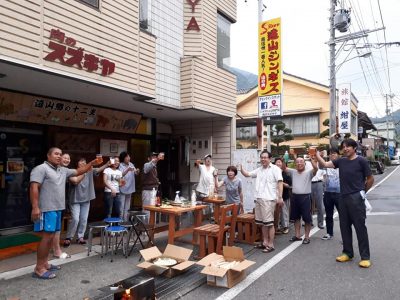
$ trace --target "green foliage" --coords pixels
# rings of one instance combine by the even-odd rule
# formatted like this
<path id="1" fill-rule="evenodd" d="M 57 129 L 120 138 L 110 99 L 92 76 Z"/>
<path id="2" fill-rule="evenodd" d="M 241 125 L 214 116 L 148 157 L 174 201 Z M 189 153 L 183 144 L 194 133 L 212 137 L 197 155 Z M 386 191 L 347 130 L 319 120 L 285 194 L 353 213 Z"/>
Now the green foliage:
<path id="1" fill-rule="evenodd" d="M 291 133 L 293 131 L 289 128 L 287 128 L 285 123 L 279 123 L 272 127 L 271 134 L 271 142 L 275 144 L 276 146 L 276 154 L 279 155 L 281 149 L 279 145 L 284 142 L 289 141 L 294 139 L 294 137 Z M 266 135 L 265 131 L 263 135 Z"/>

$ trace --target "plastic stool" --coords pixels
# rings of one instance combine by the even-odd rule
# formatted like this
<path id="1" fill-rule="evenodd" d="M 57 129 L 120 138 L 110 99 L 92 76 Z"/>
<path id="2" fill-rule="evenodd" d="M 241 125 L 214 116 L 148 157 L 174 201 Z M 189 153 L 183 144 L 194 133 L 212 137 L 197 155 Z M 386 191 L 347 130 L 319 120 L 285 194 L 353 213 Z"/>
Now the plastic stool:
<path id="1" fill-rule="evenodd" d="M 128 231 L 126 227 L 117 225 L 118 226 L 110 226 L 106 227 L 105 231 L 106 241 L 106 255 L 108 252 L 110 247 L 111 249 L 111 262 L 113 262 L 113 257 L 116 253 L 120 244 L 122 244 L 123 255 L 127 258 L 127 241 L 123 241 L 125 236 L 127 240 Z M 121 240 L 117 239 L 121 238 Z M 114 244 L 113 242 L 114 239 Z"/>

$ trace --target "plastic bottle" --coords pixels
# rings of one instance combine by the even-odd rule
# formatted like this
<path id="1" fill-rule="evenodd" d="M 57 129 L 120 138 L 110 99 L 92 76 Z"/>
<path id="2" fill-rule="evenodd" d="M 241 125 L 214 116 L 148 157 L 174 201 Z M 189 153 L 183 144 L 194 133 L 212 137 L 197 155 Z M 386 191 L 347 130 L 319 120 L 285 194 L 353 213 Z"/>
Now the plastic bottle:
<path id="1" fill-rule="evenodd" d="M 157 191 L 156 196 L 155 206 L 158 207 L 162 206 L 161 205 L 161 192 L 159 191 Z"/>
<path id="2" fill-rule="evenodd" d="M 197 199 L 195 190 L 192 190 L 191 199 L 191 204 L 192 206 L 196 206 Z"/>
<path id="3" fill-rule="evenodd" d="M 175 202 L 180 202 L 179 191 L 176 191 Z"/>
<path id="4" fill-rule="evenodd" d="M 156 191 L 154 187 L 153 186 L 151 197 L 151 201 L 150 205 L 155 205 L 156 199 Z"/>

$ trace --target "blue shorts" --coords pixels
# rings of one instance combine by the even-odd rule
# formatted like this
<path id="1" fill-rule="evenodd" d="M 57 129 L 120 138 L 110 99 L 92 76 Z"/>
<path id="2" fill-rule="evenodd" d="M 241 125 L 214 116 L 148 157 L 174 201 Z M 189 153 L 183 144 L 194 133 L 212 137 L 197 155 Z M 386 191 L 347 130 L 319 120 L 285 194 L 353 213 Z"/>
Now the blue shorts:
<path id="1" fill-rule="evenodd" d="M 299 220 L 302 218 L 305 223 L 310 224 L 312 223 L 311 208 L 311 194 L 292 194 L 291 209 L 290 216 L 290 220 L 297 221 L 295 220 Z"/>
<path id="2" fill-rule="evenodd" d="M 39 220 L 34 223 L 34 231 L 37 232 L 57 232 L 61 230 L 61 215 L 62 211 L 58 211 L 50 211 L 41 213 L 40 218 Z"/>

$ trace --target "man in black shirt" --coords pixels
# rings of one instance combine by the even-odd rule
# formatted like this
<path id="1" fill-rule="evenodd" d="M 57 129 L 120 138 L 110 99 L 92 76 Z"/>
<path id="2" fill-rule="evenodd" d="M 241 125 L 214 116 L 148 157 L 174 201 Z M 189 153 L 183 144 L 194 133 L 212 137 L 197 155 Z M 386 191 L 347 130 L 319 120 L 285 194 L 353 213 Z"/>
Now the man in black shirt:
<path id="1" fill-rule="evenodd" d="M 339 172 L 341 196 L 339 203 L 339 214 L 340 226 L 343 243 L 343 253 L 335 259 L 339 262 L 346 262 L 351 260 L 354 256 L 352 240 L 352 225 L 354 226 L 357 236 L 361 260 L 358 266 L 368 268 L 371 264 L 370 259 L 369 242 L 367 228 L 365 224 L 366 215 L 366 211 L 364 199 L 365 193 L 370 189 L 374 182 L 374 179 L 368 161 L 364 158 L 356 155 L 357 143 L 352 139 L 346 139 L 340 144 L 343 151 L 343 157 L 332 161 L 325 162 L 318 152 L 316 157 L 320 165 L 326 168 L 339 168 Z"/>

